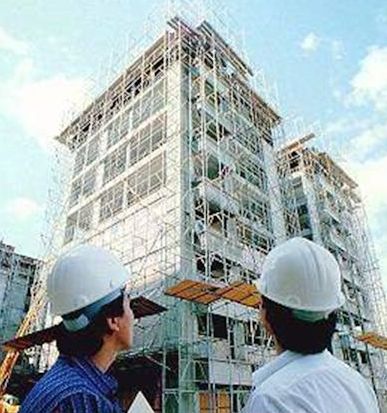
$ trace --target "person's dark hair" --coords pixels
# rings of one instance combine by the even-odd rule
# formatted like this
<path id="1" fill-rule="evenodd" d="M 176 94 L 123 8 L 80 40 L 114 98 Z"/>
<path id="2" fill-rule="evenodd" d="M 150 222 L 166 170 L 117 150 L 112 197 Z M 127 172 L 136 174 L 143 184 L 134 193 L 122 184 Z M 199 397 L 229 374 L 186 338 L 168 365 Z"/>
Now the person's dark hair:
<path id="1" fill-rule="evenodd" d="M 105 305 L 90 324 L 84 329 L 74 332 L 69 332 L 63 328 L 57 339 L 57 347 L 60 354 L 71 356 L 91 356 L 97 353 L 101 348 L 103 344 L 103 336 L 112 333 L 107 322 L 108 318 L 118 317 L 122 316 L 124 312 L 123 301 L 123 295 L 121 295 L 110 303 Z"/>
<path id="2" fill-rule="evenodd" d="M 269 323 L 278 342 L 283 349 L 303 354 L 315 354 L 331 348 L 331 340 L 336 326 L 337 316 L 335 312 L 331 313 L 327 319 L 322 320 L 315 322 L 308 322 L 300 320 L 294 317 L 291 309 L 276 303 L 266 297 L 262 296 L 262 303 L 263 307 L 266 311 L 266 318 Z"/>

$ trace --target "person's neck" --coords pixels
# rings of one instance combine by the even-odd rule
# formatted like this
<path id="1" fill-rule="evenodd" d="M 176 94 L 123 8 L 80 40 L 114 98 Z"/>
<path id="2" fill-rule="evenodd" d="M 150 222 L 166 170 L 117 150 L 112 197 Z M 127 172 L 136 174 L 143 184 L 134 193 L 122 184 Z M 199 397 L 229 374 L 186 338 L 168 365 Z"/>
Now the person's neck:
<path id="1" fill-rule="evenodd" d="M 113 350 L 110 348 L 104 345 L 97 353 L 90 357 L 90 358 L 93 363 L 98 369 L 104 373 L 107 371 L 115 360 L 117 356 L 117 351 Z"/>
<path id="2" fill-rule="evenodd" d="M 277 355 L 279 355 L 285 351 L 281 346 L 275 336 L 274 335 L 274 340 L 275 348 Z"/>

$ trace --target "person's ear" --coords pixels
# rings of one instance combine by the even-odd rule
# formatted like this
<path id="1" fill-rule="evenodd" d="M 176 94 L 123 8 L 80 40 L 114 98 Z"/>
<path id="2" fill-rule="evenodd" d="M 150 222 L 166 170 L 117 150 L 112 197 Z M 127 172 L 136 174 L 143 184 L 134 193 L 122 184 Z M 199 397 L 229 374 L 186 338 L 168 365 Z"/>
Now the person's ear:
<path id="1" fill-rule="evenodd" d="M 119 324 L 118 317 L 111 317 L 107 318 L 107 324 L 111 332 L 119 331 L 120 329 Z"/>

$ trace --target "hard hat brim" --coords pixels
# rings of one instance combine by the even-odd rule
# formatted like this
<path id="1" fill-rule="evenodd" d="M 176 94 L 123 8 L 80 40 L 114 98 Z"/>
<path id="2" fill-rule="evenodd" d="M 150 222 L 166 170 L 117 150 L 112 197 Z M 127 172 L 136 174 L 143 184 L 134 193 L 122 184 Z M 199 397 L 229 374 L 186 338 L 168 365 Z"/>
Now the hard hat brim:
<path id="1" fill-rule="evenodd" d="M 61 323 L 26 335 L 14 338 L 3 343 L 1 343 L 1 347 L 6 351 L 22 351 L 33 346 L 51 342 L 58 339 L 60 335 L 65 333 L 66 329 L 62 321 Z M 168 309 L 157 303 L 142 296 L 139 296 L 131 299 L 131 306 L 135 319 L 137 319 L 158 314 L 167 310 Z"/>

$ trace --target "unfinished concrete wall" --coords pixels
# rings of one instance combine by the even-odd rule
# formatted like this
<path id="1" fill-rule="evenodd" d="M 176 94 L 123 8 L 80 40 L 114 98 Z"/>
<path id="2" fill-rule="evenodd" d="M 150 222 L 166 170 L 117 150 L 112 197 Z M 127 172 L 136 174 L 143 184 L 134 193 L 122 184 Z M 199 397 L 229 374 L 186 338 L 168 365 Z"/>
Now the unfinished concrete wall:
<path id="1" fill-rule="evenodd" d="M 14 337 L 29 307 L 31 287 L 38 268 L 39 261 L 33 258 L 19 254 L 16 252 L 14 247 L 0 241 L 0 321 L 1 341 Z"/>

